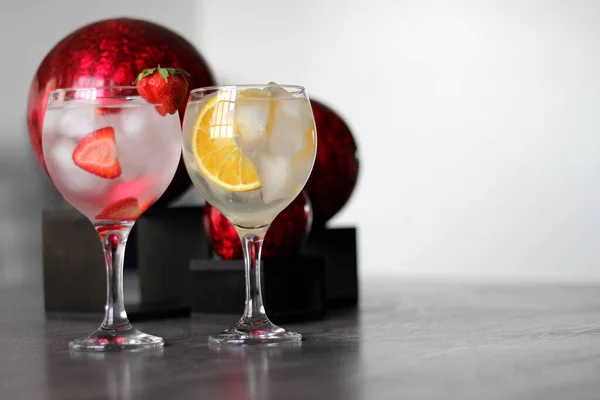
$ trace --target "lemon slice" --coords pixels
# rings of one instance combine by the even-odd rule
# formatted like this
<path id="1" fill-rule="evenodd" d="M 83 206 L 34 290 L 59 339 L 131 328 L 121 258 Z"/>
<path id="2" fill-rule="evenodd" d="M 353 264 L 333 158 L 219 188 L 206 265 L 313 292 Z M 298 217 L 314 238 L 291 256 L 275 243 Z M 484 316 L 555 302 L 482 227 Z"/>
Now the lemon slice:
<path id="1" fill-rule="evenodd" d="M 193 128 L 192 145 L 193 156 L 202 174 L 212 183 L 223 189 L 234 192 L 245 192 L 260 189 L 261 185 L 259 177 L 251 160 L 246 157 L 235 141 L 234 128 L 231 113 L 234 107 L 236 93 L 221 92 L 208 99 L 199 113 Z"/>

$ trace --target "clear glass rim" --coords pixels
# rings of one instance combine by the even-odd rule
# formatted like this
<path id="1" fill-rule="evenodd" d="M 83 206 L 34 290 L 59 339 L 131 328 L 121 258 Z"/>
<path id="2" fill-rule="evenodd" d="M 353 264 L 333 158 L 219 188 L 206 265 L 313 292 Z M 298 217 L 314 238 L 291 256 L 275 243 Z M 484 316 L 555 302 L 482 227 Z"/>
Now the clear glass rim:
<path id="1" fill-rule="evenodd" d="M 229 90 L 257 88 L 264 88 L 268 86 L 268 84 L 243 84 L 221 85 L 212 86 L 206 87 L 196 88 L 190 91 L 190 96 L 199 93 L 212 91 Z M 306 91 L 304 87 L 300 85 L 278 84 L 277 86 L 282 88 L 290 93 L 294 95 L 303 95 Z"/>
<path id="2" fill-rule="evenodd" d="M 48 105 L 53 103 L 72 102 L 88 102 L 96 100 L 107 100 L 111 99 L 126 100 L 135 100 L 141 98 L 136 86 L 126 85 L 117 85 L 111 86 L 61 88 L 52 90 L 49 94 L 48 101 Z M 150 105 L 158 106 L 162 103 L 155 102 L 150 103 Z M 95 95 L 89 96 L 84 96 L 88 93 L 92 93 Z M 81 97 L 76 94 L 84 94 Z"/>
<path id="3" fill-rule="evenodd" d="M 81 87 L 63 88 L 55 89 L 50 92 L 50 95 L 61 93 L 75 92 L 84 91 L 97 91 L 120 90 L 133 90 L 137 93 L 137 87 L 128 85 L 117 85 L 115 86 Z M 134 96 L 140 96 L 139 93 Z"/>

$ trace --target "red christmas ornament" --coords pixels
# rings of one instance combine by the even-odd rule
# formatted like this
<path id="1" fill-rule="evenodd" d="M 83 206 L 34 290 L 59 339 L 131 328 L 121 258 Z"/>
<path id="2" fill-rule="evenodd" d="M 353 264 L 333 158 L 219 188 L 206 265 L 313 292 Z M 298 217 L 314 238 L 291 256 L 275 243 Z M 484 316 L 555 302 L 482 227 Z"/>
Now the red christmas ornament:
<path id="1" fill-rule="evenodd" d="M 298 252 L 310 232 L 312 221 L 312 212 L 311 203 L 306 193 L 302 192 L 292 203 L 277 216 L 269 228 L 263 243 L 262 258 L 281 258 L 288 257 Z M 226 217 L 208 203 L 204 207 L 204 226 L 213 250 L 221 257 L 226 260 L 243 259 L 242 246 L 238 235 L 233 226 Z"/>
<path id="2" fill-rule="evenodd" d="M 304 189 L 308 194 L 311 200 L 314 216 L 313 228 L 320 228 L 344 206 L 353 192 L 358 177 L 359 163 L 357 156 L 357 147 L 351 132 L 344 120 L 334 111 L 318 101 L 311 100 L 317 131 L 317 152 L 316 159 L 312 173 Z"/>
<path id="3" fill-rule="evenodd" d="M 56 88 L 72 88 L 95 87 L 114 85 L 131 85 L 138 73 L 147 68 L 159 65 L 184 69 L 190 74 L 188 80 L 190 89 L 214 85 L 213 75 L 199 52 L 186 40 L 171 30 L 153 23 L 136 19 L 120 18 L 100 21 L 82 27 L 61 40 L 46 56 L 41 63 L 31 84 L 27 112 L 27 116 L 30 139 L 35 155 L 43 169 L 47 172 L 41 143 L 42 126 L 49 93 Z M 172 183 L 156 204 L 165 205 L 183 193 L 190 186 L 190 179 L 181 161 Z M 183 121 L 185 104 L 182 104 L 178 114 Z"/>

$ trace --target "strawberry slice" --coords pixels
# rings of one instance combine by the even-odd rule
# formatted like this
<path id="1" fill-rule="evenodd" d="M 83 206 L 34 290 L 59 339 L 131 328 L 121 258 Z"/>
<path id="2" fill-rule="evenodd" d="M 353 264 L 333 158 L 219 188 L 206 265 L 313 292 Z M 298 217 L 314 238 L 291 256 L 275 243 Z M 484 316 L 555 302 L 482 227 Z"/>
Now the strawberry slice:
<path id="1" fill-rule="evenodd" d="M 113 179 L 118 178 L 121 174 L 121 169 L 118 157 L 118 151 L 113 127 L 104 127 L 93 132 L 87 135 L 79 142 L 74 151 L 72 157 L 75 164 L 79 167 L 90 173 L 106 179 Z"/>
<path id="2" fill-rule="evenodd" d="M 98 105 L 96 109 L 97 114 L 104 116 L 105 115 L 110 115 L 118 113 L 122 109 L 117 105 L 121 105 L 127 102 L 121 99 L 109 98 L 97 98 L 96 101 Z"/>
<path id="3" fill-rule="evenodd" d="M 137 199 L 133 197 L 126 197 L 110 205 L 97 215 L 96 220 L 123 221 L 129 221 L 136 220 L 144 210 L 141 208 Z"/>

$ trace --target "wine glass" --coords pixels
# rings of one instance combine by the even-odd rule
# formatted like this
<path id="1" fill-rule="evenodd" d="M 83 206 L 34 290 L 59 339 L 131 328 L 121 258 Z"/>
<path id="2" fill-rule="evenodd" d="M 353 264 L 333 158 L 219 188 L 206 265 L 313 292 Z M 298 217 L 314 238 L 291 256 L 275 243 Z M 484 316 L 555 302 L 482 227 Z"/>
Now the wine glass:
<path id="1" fill-rule="evenodd" d="M 152 104 L 141 98 L 135 87 L 115 86 L 102 88 L 59 89 L 50 94 L 43 125 L 42 144 L 49 175 L 56 187 L 65 199 L 92 222 L 103 244 L 107 269 L 107 299 L 104 319 L 100 327 L 88 337 L 70 342 L 70 350 L 97 351 L 134 350 L 149 348 L 162 348 L 163 338 L 146 334 L 134 329 L 129 321 L 124 307 L 123 290 L 123 266 L 125 246 L 130 232 L 137 218 L 163 194 L 174 176 L 181 154 L 181 124 L 177 114 L 161 116 L 155 107 L 159 104 Z"/>
<path id="2" fill-rule="evenodd" d="M 316 130 L 310 102 L 302 86 L 281 86 L 271 83 L 267 85 L 245 85 L 202 88 L 191 91 L 185 114 L 183 134 L 183 158 L 191 180 L 206 200 L 230 220 L 241 239 L 245 262 L 246 298 L 244 315 L 235 326 L 209 338 L 212 344 L 249 344 L 300 341 L 301 335 L 276 326 L 267 318 L 261 294 L 261 267 L 260 258 L 263 239 L 274 218 L 300 194 L 312 170 L 316 153 Z"/>

